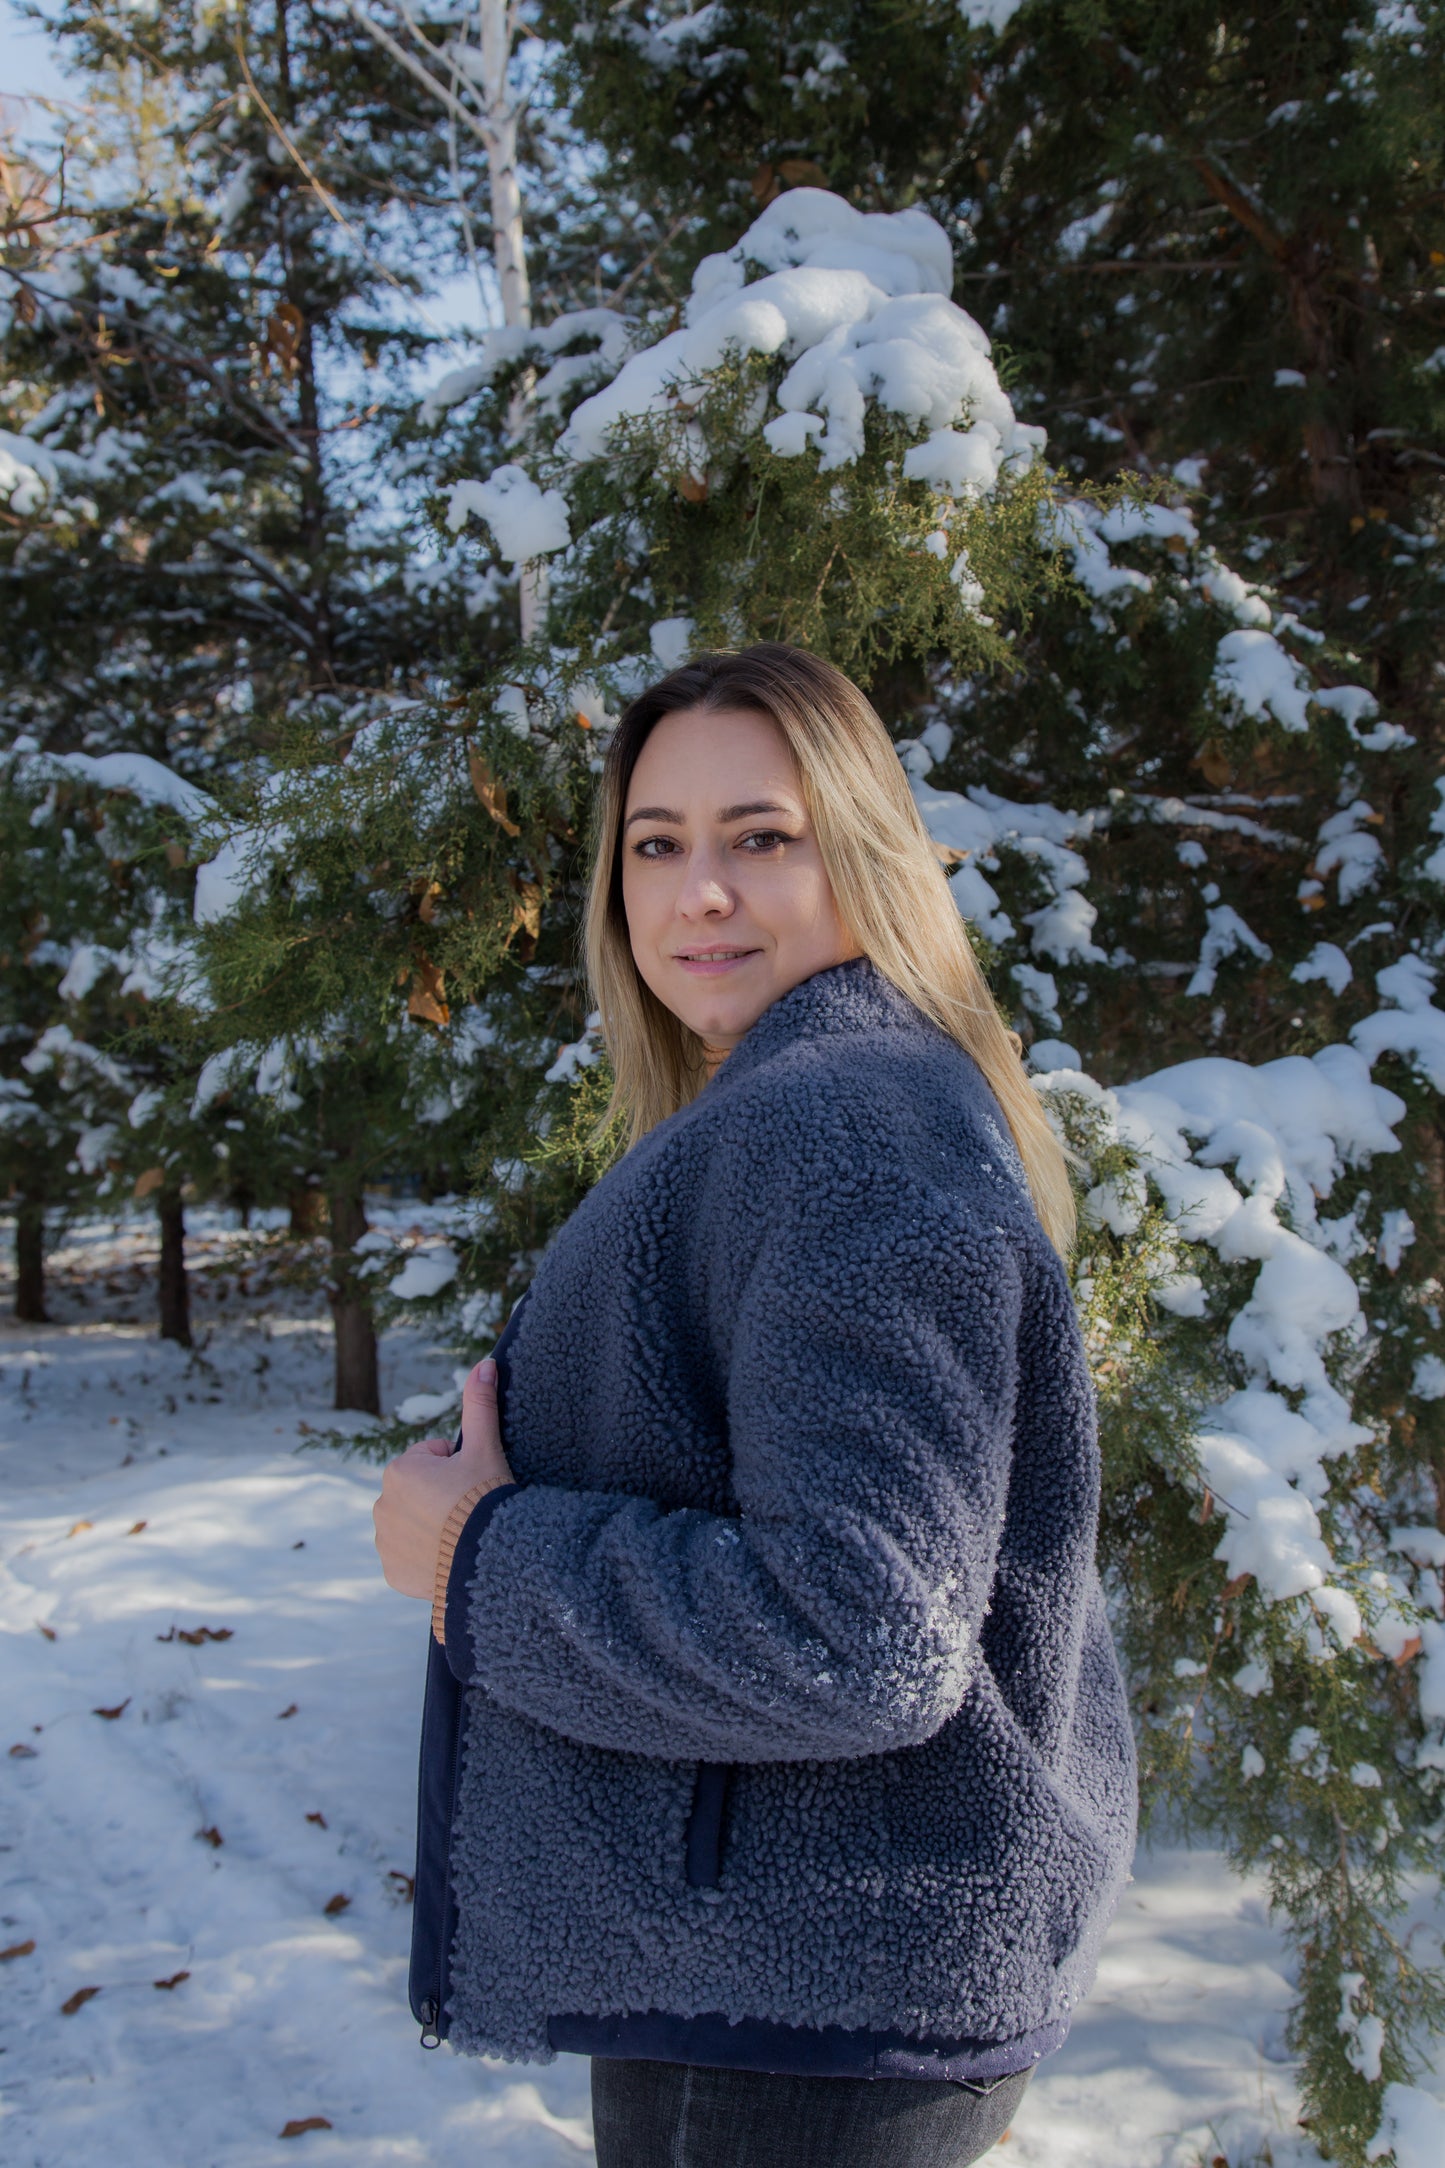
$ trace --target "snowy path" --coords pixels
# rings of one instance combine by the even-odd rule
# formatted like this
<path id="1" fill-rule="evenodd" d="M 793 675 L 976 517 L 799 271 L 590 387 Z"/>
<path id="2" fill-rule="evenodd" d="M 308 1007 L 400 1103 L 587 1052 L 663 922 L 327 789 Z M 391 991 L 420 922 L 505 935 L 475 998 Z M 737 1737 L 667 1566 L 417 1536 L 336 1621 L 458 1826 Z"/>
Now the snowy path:
<path id="1" fill-rule="evenodd" d="M 244 2168 L 293 2157 L 356 2168 L 417 2162 L 431 2168 L 579 2168 L 592 2160 L 586 2060 L 514 2067 L 421 2050 L 405 1999 L 416 1746 L 426 1614 L 384 1587 L 371 1542 L 375 1472 L 324 1451 L 296 1452 L 298 1422 L 326 1425 L 327 1353 L 319 1320 L 217 1306 L 204 1367 L 152 1341 L 139 1321 L 0 1328 L 0 1951 L 0 2035 L 0 2152 L 11 2168 Z M 1209 1856 L 1168 1851 L 1143 1860 L 1111 1936 L 1097 1993 L 1030 2092 L 1002 2161 L 1020 2168 L 1189 2168 L 1221 2156 L 1238 2168 L 1268 2139 L 1276 2168 L 1315 2157 L 1292 2126 L 1297 2103 L 1279 2039 L 1288 1992 L 1260 1897 Z M 426 1350 L 398 1339 L 389 1350 L 389 1399 L 427 1382 Z M 282 2147 L 283 2126 L 315 2116 L 327 2121 Z"/>

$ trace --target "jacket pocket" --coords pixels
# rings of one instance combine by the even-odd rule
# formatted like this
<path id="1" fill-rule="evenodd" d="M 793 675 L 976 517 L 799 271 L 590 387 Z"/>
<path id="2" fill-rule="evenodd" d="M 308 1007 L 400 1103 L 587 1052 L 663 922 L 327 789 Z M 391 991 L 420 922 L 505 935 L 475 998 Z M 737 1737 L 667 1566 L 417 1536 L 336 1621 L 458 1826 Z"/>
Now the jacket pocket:
<path id="1" fill-rule="evenodd" d="M 719 1882 L 722 1861 L 724 1820 L 729 1786 L 734 1765 L 699 1761 L 696 1770 L 693 1797 L 686 1829 L 684 1854 L 685 1878 L 689 1887 L 701 1889 L 716 1888 Z"/>

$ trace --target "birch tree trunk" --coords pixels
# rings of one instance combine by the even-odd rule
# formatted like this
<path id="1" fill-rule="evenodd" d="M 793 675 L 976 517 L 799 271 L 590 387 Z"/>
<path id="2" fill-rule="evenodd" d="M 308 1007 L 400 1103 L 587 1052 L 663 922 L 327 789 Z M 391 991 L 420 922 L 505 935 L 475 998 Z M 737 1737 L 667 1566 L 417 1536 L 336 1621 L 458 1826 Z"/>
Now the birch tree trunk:
<path id="1" fill-rule="evenodd" d="M 509 69 L 517 25 L 516 0 L 479 0 L 477 9 L 482 117 L 488 160 L 493 251 L 505 326 L 531 327 L 531 305 L 521 193 L 517 169 L 519 107 L 510 94 Z M 546 607 L 546 574 L 541 561 L 519 567 L 520 634 L 525 643 L 537 631 Z M 508 409 L 508 432 L 514 440 L 523 437 L 530 407 L 533 379 L 530 370 L 519 382 Z"/>
<path id="2" fill-rule="evenodd" d="M 517 163 L 521 101 L 514 95 L 510 75 L 520 18 L 518 0 L 476 0 L 475 15 L 464 18 L 459 31 L 439 47 L 432 42 L 404 0 L 394 0 L 402 35 L 394 34 L 362 0 L 345 0 L 353 20 L 435 98 L 453 125 L 462 124 L 482 146 L 487 156 L 493 255 L 505 327 L 530 328 L 531 304 L 522 199 Z M 547 592 L 545 567 L 539 562 L 519 567 L 520 631 L 524 641 L 532 637 L 542 622 Z M 529 372 L 520 379 L 508 411 L 508 433 L 515 441 L 524 438 L 534 380 Z"/>

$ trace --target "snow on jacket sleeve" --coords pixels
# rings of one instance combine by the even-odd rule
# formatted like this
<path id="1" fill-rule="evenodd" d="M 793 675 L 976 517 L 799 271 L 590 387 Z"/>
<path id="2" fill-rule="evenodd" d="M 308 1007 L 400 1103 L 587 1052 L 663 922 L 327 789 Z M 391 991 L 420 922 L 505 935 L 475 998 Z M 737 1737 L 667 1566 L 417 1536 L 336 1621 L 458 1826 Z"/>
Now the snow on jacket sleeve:
<path id="1" fill-rule="evenodd" d="M 667 1758 L 758 1761 L 860 1757 L 927 1740 L 959 1707 L 974 1670 L 1007 1495 L 1021 1300 L 1029 1269 L 1022 1231 L 997 1226 L 998 1196 L 960 1167 L 930 1178 L 842 1093 L 762 1197 L 751 1181 L 728 1207 L 766 1220 L 733 1317 L 726 1398 L 737 1518 L 616 1493 L 526 1482 L 508 1496 L 477 1542 L 467 1618 L 471 1679 L 501 1703 L 581 1743 Z"/>

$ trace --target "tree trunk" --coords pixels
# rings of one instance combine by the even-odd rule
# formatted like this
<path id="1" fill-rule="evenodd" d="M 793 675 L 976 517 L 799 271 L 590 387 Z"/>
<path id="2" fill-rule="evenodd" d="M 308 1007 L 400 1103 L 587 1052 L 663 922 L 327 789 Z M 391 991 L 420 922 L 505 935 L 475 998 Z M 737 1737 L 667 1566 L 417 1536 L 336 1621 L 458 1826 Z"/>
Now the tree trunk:
<path id="1" fill-rule="evenodd" d="M 45 1304 L 44 1273 L 44 1202 L 34 1197 L 22 1197 L 17 1207 L 15 1240 L 16 1268 L 15 1319 L 23 1323 L 50 1323 Z"/>
<path id="2" fill-rule="evenodd" d="M 302 1239 L 309 1239 L 325 1231 L 326 1200 L 323 1191 L 311 1188 L 302 1188 L 290 1192 L 288 1199 L 290 1235 Z"/>
<path id="3" fill-rule="evenodd" d="M 159 1291 L 159 1336 L 188 1348 L 192 1345 L 189 1310 L 189 1290 L 185 1256 L 185 1234 L 184 1209 L 179 1191 L 162 1189 L 158 1196 L 158 1212 L 160 1232 Z"/>
<path id="4" fill-rule="evenodd" d="M 353 1245 L 368 1231 L 362 1197 L 350 1192 L 332 1192 L 330 1204 L 333 1283 L 328 1295 L 333 1317 L 335 1352 L 335 1406 L 338 1410 L 353 1409 L 380 1414 L 377 1338 L 365 1284 L 356 1277 Z"/>

